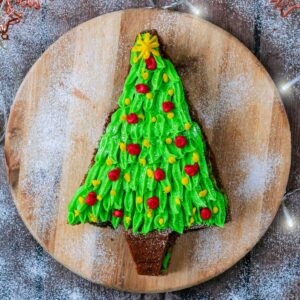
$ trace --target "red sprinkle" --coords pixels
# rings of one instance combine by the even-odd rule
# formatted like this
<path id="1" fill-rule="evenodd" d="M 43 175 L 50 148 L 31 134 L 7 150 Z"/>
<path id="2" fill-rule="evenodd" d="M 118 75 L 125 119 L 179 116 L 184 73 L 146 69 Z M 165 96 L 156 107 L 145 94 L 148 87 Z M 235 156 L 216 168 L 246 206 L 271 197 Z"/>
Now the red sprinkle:
<path id="1" fill-rule="evenodd" d="M 87 195 L 86 200 L 86 204 L 89 204 L 87 205 L 92 206 L 96 204 L 97 200 L 97 196 L 95 192 L 91 192 Z"/>
<path id="2" fill-rule="evenodd" d="M 162 107 L 164 112 L 170 112 L 175 107 L 173 102 L 167 101 L 162 103 Z"/>
<path id="3" fill-rule="evenodd" d="M 148 70 L 155 70 L 157 65 L 156 62 L 155 58 L 151 56 L 149 58 L 145 60 L 146 66 Z"/>
<path id="4" fill-rule="evenodd" d="M 116 168 L 116 169 L 111 170 L 108 174 L 109 179 L 112 181 L 117 181 L 119 179 L 121 171 L 120 168 Z"/>
<path id="5" fill-rule="evenodd" d="M 165 172 L 161 169 L 159 168 L 155 170 L 154 174 L 154 178 L 156 181 L 160 181 L 164 179 L 165 179 Z"/>
<path id="6" fill-rule="evenodd" d="M 186 146 L 187 142 L 186 138 L 183 136 L 177 136 L 175 139 L 175 144 L 178 148 L 182 148 Z"/>
<path id="7" fill-rule="evenodd" d="M 194 165 L 186 165 L 184 168 L 185 173 L 190 176 L 193 176 L 197 174 L 199 170 L 199 166 L 196 162 Z"/>
<path id="8" fill-rule="evenodd" d="M 141 151 L 141 149 L 139 145 L 140 144 L 128 144 L 127 146 L 127 150 L 130 155 L 139 155 Z"/>
<path id="9" fill-rule="evenodd" d="M 138 84 L 135 86 L 136 92 L 145 94 L 149 92 L 149 87 L 145 84 Z"/>
<path id="10" fill-rule="evenodd" d="M 135 113 L 131 113 L 127 116 L 127 120 L 128 124 L 137 124 L 138 122 L 138 117 Z"/>
<path id="11" fill-rule="evenodd" d="M 121 210 L 114 210 L 112 214 L 114 217 L 121 218 L 124 216 L 124 212 Z"/>
<path id="12" fill-rule="evenodd" d="M 159 198 L 155 196 L 151 197 L 147 199 L 147 204 L 150 209 L 156 209 L 159 205 Z"/>
<path id="13" fill-rule="evenodd" d="M 202 210 L 201 208 L 200 215 L 203 220 L 207 220 L 210 219 L 211 215 L 211 212 L 209 208 L 203 208 Z"/>

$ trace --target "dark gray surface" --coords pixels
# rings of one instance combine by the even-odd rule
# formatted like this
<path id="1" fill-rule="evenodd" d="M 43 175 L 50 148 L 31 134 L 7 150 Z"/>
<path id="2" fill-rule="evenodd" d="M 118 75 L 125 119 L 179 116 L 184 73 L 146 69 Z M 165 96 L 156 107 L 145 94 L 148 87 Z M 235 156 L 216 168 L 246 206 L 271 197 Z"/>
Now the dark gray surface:
<path id="1" fill-rule="evenodd" d="M 22 222 L 13 203 L 6 178 L 2 143 L 0 149 L 1 164 L 0 169 L 0 299 L 134 299 L 138 298 L 155 299 L 299 299 L 300 283 L 300 257 L 299 253 L 300 241 L 299 231 L 300 209 L 298 200 L 300 193 L 287 197 L 284 203 L 295 224 L 292 228 L 288 227 L 286 213 L 281 207 L 271 227 L 254 249 L 243 259 L 232 268 L 215 279 L 196 287 L 178 292 L 158 295 L 138 295 L 123 293 L 91 283 L 73 274 L 47 255 L 32 237 Z M 198 7 L 202 9 L 203 17 L 230 32 L 245 44 L 262 62 L 278 85 L 300 74 L 300 13 L 296 13 L 283 20 L 266 0 L 217 0 L 205 1 L 192 1 Z M 71 28 L 93 17 L 112 11 L 134 7 L 152 6 L 154 2 L 159 5 L 169 4 L 173 1 L 80 1 L 76 0 L 64 1 L 45 1 L 40 12 L 29 12 L 24 22 L 14 27 L 10 33 L 10 41 L 5 42 L 5 49 L 0 49 L 0 108 L 8 113 L 16 92 L 28 70 L 44 51 L 50 45 Z M 293 147 L 291 174 L 287 190 L 291 190 L 300 185 L 300 157 L 299 153 L 300 125 L 300 105 L 299 98 L 300 86 L 298 82 L 283 98 L 291 126 Z M 189 11 L 185 5 L 176 8 L 183 11 Z"/>

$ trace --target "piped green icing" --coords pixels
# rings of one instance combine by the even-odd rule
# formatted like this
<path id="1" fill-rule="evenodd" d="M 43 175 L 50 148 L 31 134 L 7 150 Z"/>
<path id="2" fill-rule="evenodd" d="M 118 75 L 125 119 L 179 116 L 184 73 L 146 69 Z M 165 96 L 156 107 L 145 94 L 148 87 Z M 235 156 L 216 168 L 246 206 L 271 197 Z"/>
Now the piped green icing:
<path id="1" fill-rule="evenodd" d="M 203 224 L 211 226 L 224 226 L 226 217 L 227 199 L 225 194 L 219 189 L 211 171 L 210 163 L 205 157 L 206 145 L 199 125 L 191 119 L 181 80 L 172 63 L 159 55 L 159 48 L 154 37 L 146 33 L 139 36 L 132 50 L 130 59 L 131 69 L 125 81 L 123 91 L 118 101 L 119 108 L 114 112 L 103 136 L 99 142 L 98 150 L 95 157 L 95 162 L 89 169 L 84 184 L 79 187 L 68 206 L 68 223 L 72 224 L 85 223 L 110 222 L 115 229 L 122 223 L 126 229 L 132 228 L 133 232 L 146 234 L 154 230 L 163 230 L 169 228 L 179 233 L 192 226 Z M 184 171 L 184 166 L 199 164 L 199 172 L 194 176 L 188 176 Z M 126 148 L 128 144 L 139 144 L 141 151 L 138 155 L 130 155 Z M 153 178 L 153 173 L 158 167 L 165 171 L 165 179 L 158 182 Z M 111 181 L 108 177 L 108 172 L 119 167 L 121 171 L 118 181 Z M 87 197 L 90 192 L 95 192 L 97 196 L 97 203 L 91 207 L 85 203 Z M 155 209 L 149 209 L 147 199 L 156 195 L 159 199 L 159 206 Z M 147 70 L 145 59 L 150 56 L 154 57 L 156 64 L 156 70 Z M 187 141 L 186 147 L 178 148 L 174 143 L 176 136 L 184 136 Z M 128 124 L 125 117 L 134 112 L 139 117 L 138 124 Z M 161 104 L 166 101 L 174 102 L 174 109 L 167 113 L 163 111 Z M 145 94 L 137 92 L 135 88 L 136 84 L 146 84 L 149 88 L 149 93 Z M 212 213 L 208 220 L 202 220 L 200 212 L 202 208 L 209 208 Z M 153 48 L 146 46 L 141 48 L 141 41 L 148 41 L 148 45 L 152 41 Z M 116 210 L 120 210 L 124 213 L 122 217 L 117 217 L 112 214 Z M 171 139 L 171 143 L 166 143 L 166 138 Z"/>

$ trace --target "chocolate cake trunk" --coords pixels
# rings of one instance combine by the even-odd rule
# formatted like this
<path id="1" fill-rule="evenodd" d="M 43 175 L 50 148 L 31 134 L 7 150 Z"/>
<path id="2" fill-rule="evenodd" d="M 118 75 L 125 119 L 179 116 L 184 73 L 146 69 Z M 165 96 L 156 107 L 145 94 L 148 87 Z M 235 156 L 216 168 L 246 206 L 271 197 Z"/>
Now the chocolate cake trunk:
<path id="1" fill-rule="evenodd" d="M 174 244 L 178 236 L 176 232 L 169 230 L 159 231 L 161 232 L 155 231 L 151 232 L 145 235 L 143 234 L 133 234 L 131 230 L 125 232 L 126 239 L 130 249 L 132 257 L 136 264 L 138 274 L 143 275 L 147 275 L 156 276 L 161 274 L 163 263 L 165 256 Z"/>

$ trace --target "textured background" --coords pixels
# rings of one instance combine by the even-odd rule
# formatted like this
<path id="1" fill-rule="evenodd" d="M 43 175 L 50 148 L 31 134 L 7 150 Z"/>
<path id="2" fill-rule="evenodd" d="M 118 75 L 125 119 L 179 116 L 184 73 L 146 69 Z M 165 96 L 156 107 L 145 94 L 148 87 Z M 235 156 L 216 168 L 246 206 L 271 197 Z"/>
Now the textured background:
<path id="1" fill-rule="evenodd" d="M 264 237 L 248 255 L 232 268 L 220 276 L 202 285 L 178 292 L 158 295 L 135 295 L 116 291 L 93 284 L 71 273 L 47 255 L 31 236 L 18 215 L 12 200 L 6 178 L 2 142 L 0 149 L 0 299 L 141 299 L 264 299 L 299 299 L 300 281 L 300 256 L 299 252 L 300 242 L 299 230 L 300 208 L 297 202 L 300 194 L 295 193 L 284 201 L 285 209 L 281 207 L 274 222 Z M 175 1 L 111 1 L 57 0 L 55 1 L 43 1 L 42 10 L 27 13 L 25 20 L 10 31 L 10 40 L 4 43 L 4 48 L 0 49 L 0 128 L 4 127 L 4 116 L 8 114 L 16 92 L 28 70 L 44 51 L 63 34 L 75 26 L 89 19 L 108 12 L 128 8 L 170 4 Z M 245 44 L 261 61 L 279 86 L 300 74 L 300 12 L 296 13 L 285 19 L 281 18 L 278 11 L 274 10 L 267 0 L 204 0 L 191 2 L 201 9 L 202 17 L 230 32 Z M 292 190 L 300 186 L 300 157 L 299 153 L 300 125 L 299 119 L 300 111 L 300 84 L 298 83 L 289 92 L 282 95 L 291 126 L 293 147 L 291 174 L 287 190 Z M 294 227 L 287 227 L 287 211 L 294 221 Z M 183 11 L 191 11 L 186 5 L 180 5 L 176 9 Z"/>

